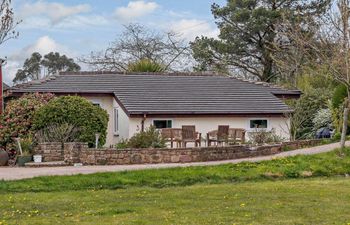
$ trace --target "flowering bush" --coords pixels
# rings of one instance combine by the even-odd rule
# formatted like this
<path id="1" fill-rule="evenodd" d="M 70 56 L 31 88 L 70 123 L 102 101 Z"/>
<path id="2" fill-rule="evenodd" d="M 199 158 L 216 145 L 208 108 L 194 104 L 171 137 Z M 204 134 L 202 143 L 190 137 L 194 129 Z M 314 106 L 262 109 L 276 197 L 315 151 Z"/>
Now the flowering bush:
<path id="1" fill-rule="evenodd" d="M 42 94 L 36 93 L 34 94 L 28 94 L 24 95 L 20 98 L 9 101 L 7 105 L 3 114 L 0 118 L 0 146 L 3 146 L 6 150 L 10 150 L 16 147 L 12 137 L 19 137 L 24 138 L 32 135 L 31 127 L 32 129 L 33 116 L 36 110 L 37 110 L 54 98 L 54 94 Z"/>
<path id="2" fill-rule="evenodd" d="M 319 128 L 326 127 L 330 127 L 332 124 L 332 114 L 330 110 L 328 109 L 322 109 L 318 111 L 313 119 L 314 129 L 314 130 L 318 130 Z"/>

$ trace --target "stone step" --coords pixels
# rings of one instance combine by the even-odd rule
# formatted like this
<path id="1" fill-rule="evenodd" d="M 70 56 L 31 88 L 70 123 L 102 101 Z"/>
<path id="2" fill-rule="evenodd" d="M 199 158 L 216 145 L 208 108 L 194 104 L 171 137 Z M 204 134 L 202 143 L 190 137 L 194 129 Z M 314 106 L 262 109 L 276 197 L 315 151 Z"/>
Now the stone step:
<path id="1" fill-rule="evenodd" d="M 63 161 L 53 161 L 51 162 L 43 162 L 39 163 L 31 162 L 25 163 L 25 167 L 56 167 L 69 166 Z"/>

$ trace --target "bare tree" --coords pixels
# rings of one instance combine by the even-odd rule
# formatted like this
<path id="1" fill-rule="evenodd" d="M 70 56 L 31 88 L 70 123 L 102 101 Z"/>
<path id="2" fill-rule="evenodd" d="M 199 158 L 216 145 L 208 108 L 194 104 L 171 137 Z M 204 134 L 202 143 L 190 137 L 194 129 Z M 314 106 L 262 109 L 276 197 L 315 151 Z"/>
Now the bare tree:
<path id="1" fill-rule="evenodd" d="M 6 41 L 12 38 L 17 38 L 19 34 L 16 30 L 15 32 L 15 28 L 20 22 L 21 21 L 15 22 L 14 19 L 14 15 L 13 10 L 11 7 L 11 0 L 1 0 L 0 3 L 0 20 L 1 18 L 0 25 L 0 45 L 4 43 Z"/>
<path id="2" fill-rule="evenodd" d="M 125 26 L 125 30 L 119 38 L 110 44 L 110 45 L 105 51 L 97 52 L 93 52 L 88 56 L 80 57 L 80 61 L 89 65 L 94 69 L 98 70 L 121 71 L 127 71 L 129 63 L 134 63 L 141 60 L 150 60 L 150 61 L 161 65 L 167 70 L 174 70 L 183 69 L 185 64 L 189 62 L 190 53 L 188 43 L 177 34 L 173 32 L 167 32 L 163 33 L 148 29 L 141 25 L 137 24 L 130 24 Z"/>

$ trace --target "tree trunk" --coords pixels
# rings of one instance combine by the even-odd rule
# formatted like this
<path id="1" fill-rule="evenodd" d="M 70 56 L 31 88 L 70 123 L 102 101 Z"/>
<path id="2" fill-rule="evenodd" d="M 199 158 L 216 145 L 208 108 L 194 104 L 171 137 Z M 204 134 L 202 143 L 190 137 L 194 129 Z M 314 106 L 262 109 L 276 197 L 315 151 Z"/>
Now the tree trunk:
<path id="1" fill-rule="evenodd" d="M 344 149 L 345 148 L 346 136 L 348 123 L 349 107 L 349 102 L 347 99 L 346 104 L 344 109 L 343 118 L 343 124 L 342 129 L 341 140 L 340 145 L 341 143 L 341 149 Z"/>

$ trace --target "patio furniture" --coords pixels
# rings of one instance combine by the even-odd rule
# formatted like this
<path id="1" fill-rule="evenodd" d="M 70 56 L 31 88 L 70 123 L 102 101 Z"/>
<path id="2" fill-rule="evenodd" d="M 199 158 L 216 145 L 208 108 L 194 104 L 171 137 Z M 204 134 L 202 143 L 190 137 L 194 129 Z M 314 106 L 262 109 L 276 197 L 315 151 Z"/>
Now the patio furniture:
<path id="1" fill-rule="evenodd" d="M 193 142 L 195 143 L 195 147 L 201 146 L 201 133 L 196 132 L 195 127 L 194 125 L 184 125 L 186 126 L 182 126 L 182 141 L 181 139 L 182 147 L 186 147 L 187 143 L 189 142 Z"/>
<path id="2" fill-rule="evenodd" d="M 246 132 L 245 129 L 237 128 L 231 128 L 229 129 L 229 133 L 228 142 L 231 143 L 235 144 L 238 143 L 243 144 L 245 141 L 245 136 Z"/>
<path id="3" fill-rule="evenodd" d="M 176 147 L 181 147 L 181 143 L 182 135 L 181 137 L 182 129 L 180 128 L 165 128 L 161 129 L 161 135 L 164 139 L 166 142 L 170 142 L 171 148 L 175 147 L 174 146 L 174 142 L 176 143 Z"/>
<path id="4" fill-rule="evenodd" d="M 207 133 L 207 145 L 210 146 L 212 142 L 216 142 L 218 144 L 228 143 L 229 133 L 229 126 L 227 125 L 219 125 L 218 128 L 218 130 L 211 131 Z"/>
<path id="5" fill-rule="evenodd" d="M 207 133 L 207 145 L 210 146 L 213 142 L 219 144 L 225 143 L 228 144 L 234 144 L 239 143 L 241 144 L 245 142 L 245 135 L 246 131 L 244 129 L 238 128 L 230 128 L 229 129 L 227 125 L 219 125 L 218 130 L 214 130 Z"/>

